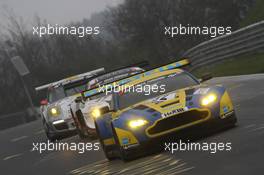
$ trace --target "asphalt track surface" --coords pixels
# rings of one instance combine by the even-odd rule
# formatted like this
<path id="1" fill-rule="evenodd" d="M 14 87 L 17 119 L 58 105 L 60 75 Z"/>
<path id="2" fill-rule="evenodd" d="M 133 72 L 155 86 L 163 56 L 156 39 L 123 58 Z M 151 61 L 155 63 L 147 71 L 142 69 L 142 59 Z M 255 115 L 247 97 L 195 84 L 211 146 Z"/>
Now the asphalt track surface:
<path id="1" fill-rule="evenodd" d="M 0 154 L 0 174 L 7 175 L 26 174 L 24 175 L 35 174 L 55 175 L 60 174 L 155 174 L 166 174 L 207 175 L 224 175 L 222 174 L 234 175 L 263 174 L 264 168 L 264 74 L 214 78 L 209 83 L 220 83 L 225 85 L 232 96 L 238 119 L 238 124 L 235 128 L 219 132 L 209 136 L 202 138 L 196 142 L 232 142 L 232 151 L 220 151 L 214 154 L 207 151 L 179 151 L 173 154 L 169 152 L 160 152 L 125 163 L 120 160 L 116 160 L 109 162 L 106 160 L 102 151 L 87 151 L 82 154 L 75 151 L 46 151 L 40 154 L 38 151 L 32 151 L 33 147 L 33 143 L 42 142 L 47 142 L 47 140 L 41 126 L 40 121 L 33 122 L 28 124 L 0 132 L 1 145 Z M 81 141 L 76 135 L 62 140 L 61 142 L 73 142 L 77 143 Z M 86 142 L 92 142 L 87 140 Z"/>

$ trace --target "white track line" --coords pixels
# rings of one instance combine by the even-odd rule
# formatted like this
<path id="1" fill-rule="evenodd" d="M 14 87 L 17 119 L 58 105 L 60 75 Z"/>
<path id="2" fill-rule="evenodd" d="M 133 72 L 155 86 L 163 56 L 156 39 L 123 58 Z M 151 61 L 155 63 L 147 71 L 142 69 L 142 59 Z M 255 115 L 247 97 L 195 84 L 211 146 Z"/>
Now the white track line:
<path id="1" fill-rule="evenodd" d="M 16 154 L 9 156 L 8 156 L 3 159 L 4 161 L 14 158 L 18 157 L 24 154 L 22 153 L 18 153 L 20 154 Z"/>
<path id="2" fill-rule="evenodd" d="M 22 136 L 20 137 L 16 137 L 18 138 L 11 139 L 11 142 L 15 142 L 23 139 L 28 138 L 28 136 Z"/>

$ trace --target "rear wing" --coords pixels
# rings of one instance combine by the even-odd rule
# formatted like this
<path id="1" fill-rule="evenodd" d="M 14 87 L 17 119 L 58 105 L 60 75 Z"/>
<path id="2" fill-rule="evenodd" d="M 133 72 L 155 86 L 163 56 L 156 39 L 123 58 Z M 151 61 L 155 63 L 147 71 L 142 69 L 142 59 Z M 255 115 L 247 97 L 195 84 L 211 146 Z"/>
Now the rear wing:
<path id="1" fill-rule="evenodd" d="M 149 62 L 147 61 L 143 61 L 139 62 L 125 66 L 110 70 L 111 71 L 107 71 L 102 74 L 99 74 L 92 78 L 97 78 L 102 76 L 105 75 L 118 71 L 129 68 L 133 68 L 133 67 L 137 68 L 141 68 L 141 69 L 145 70 L 145 68 L 149 66 Z"/>
<path id="2" fill-rule="evenodd" d="M 147 76 L 152 75 L 156 73 L 162 72 L 164 71 L 173 69 L 178 68 L 189 65 L 190 63 L 188 59 L 183 59 L 183 60 L 175 62 L 173 62 L 169 64 L 143 72 L 121 80 L 105 85 L 102 87 L 97 88 L 89 90 L 82 92 L 82 97 L 84 98 L 88 98 L 95 95 L 105 92 L 106 88 L 109 88 L 115 86 L 121 86 L 130 82 L 141 78 Z"/>
<path id="3" fill-rule="evenodd" d="M 77 75 L 73 76 L 60 80 L 56 82 L 51 83 L 37 87 L 34 89 L 37 91 L 43 90 L 48 88 L 51 87 L 57 86 L 59 85 L 63 85 L 78 81 L 84 79 L 90 78 L 97 75 L 98 74 L 105 72 L 105 69 L 104 68 L 100 68 L 92 71 Z"/>
<path id="4" fill-rule="evenodd" d="M 149 62 L 147 61 L 143 61 L 130 65 L 130 67 L 138 67 L 143 68 L 149 66 Z"/>
<path id="5" fill-rule="evenodd" d="M 134 67 L 144 68 L 148 66 L 149 66 L 149 62 L 144 60 L 144 61 L 139 62 L 125 66 L 114 69 L 110 71 L 111 72 L 112 72 L 123 69 Z M 108 73 L 109 73 L 109 72 L 105 72 Z"/>

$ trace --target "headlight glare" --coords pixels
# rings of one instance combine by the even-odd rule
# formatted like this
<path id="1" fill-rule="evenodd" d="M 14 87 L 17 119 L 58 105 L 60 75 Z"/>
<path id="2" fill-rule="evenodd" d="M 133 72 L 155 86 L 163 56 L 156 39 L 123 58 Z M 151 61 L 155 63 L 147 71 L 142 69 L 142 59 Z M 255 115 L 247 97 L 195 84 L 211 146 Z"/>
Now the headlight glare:
<path id="1" fill-rule="evenodd" d="M 49 110 L 52 117 L 53 115 L 55 117 L 59 115 L 60 113 L 59 108 L 55 107 L 53 107 Z"/>
<path id="2" fill-rule="evenodd" d="M 92 110 L 92 113 L 91 113 L 94 118 L 98 118 L 101 114 L 101 113 L 100 109 L 96 109 L 98 108 Z"/>
<path id="3" fill-rule="evenodd" d="M 216 101 L 217 97 L 217 95 L 215 94 L 210 94 L 202 98 L 201 103 L 203 106 L 206 106 Z"/>
<path id="4" fill-rule="evenodd" d="M 146 120 L 142 119 L 138 119 L 136 120 L 132 120 L 128 123 L 129 127 L 133 129 L 146 125 L 148 122 Z"/>

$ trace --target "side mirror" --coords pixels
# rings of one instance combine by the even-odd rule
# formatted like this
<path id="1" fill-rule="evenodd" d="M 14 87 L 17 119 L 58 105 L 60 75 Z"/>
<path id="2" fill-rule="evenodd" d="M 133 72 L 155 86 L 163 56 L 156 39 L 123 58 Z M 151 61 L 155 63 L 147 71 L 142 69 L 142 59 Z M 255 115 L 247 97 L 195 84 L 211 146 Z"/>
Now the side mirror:
<path id="1" fill-rule="evenodd" d="M 205 74 L 201 77 L 200 82 L 204 82 L 213 78 L 212 74 L 208 73 L 206 74 Z"/>
<path id="2" fill-rule="evenodd" d="M 48 104 L 48 100 L 46 99 L 44 99 L 40 101 L 40 105 L 43 106 L 47 105 Z"/>
<path id="3" fill-rule="evenodd" d="M 80 96 L 75 99 L 75 103 L 81 103 L 83 100 L 84 99 Z"/>

